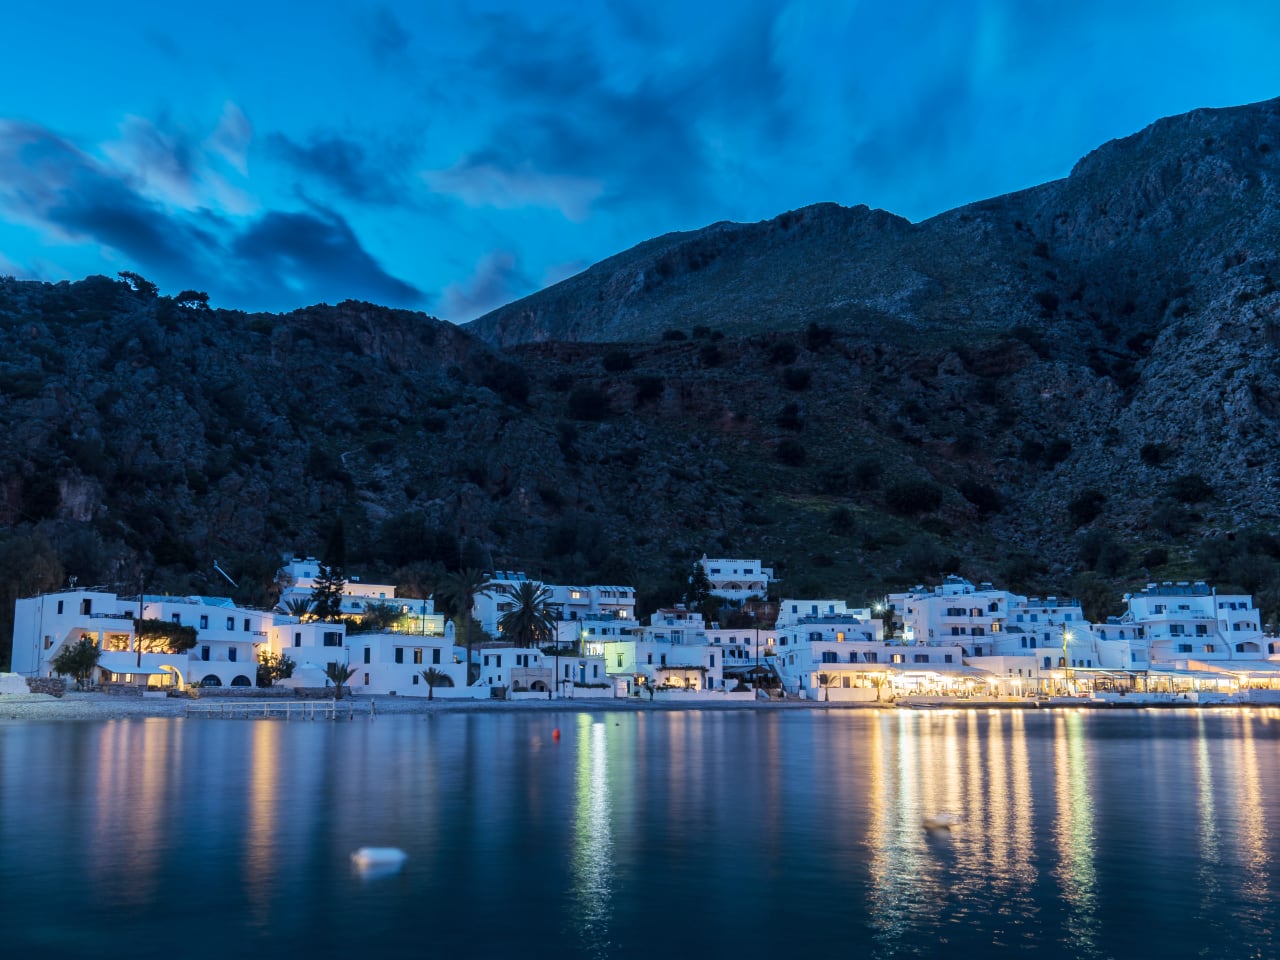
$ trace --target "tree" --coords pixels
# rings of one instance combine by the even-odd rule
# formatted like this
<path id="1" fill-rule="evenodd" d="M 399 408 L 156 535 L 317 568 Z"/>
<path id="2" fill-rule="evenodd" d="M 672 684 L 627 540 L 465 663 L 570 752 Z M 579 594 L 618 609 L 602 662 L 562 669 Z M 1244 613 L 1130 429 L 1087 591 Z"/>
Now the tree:
<path id="1" fill-rule="evenodd" d="M 134 619 L 133 621 L 135 633 L 135 644 L 139 653 L 167 653 L 174 654 L 185 653 L 197 644 L 197 631 L 195 627 L 156 619 Z"/>
<path id="2" fill-rule="evenodd" d="M 335 699 L 339 700 L 343 699 L 343 687 L 356 672 L 357 668 L 334 662 L 329 662 L 324 669 L 325 676 L 335 685 Z"/>
<path id="3" fill-rule="evenodd" d="M 429 694 L 428 699 L 433 701 L 434 689 L 438 686 L 452 686 L 452 679 L 445 673 L 433 667 L 420 672 L 429 687 Z"/>
<path id="4" fill-rule="evenodd" d="M 704 564 L 700 561 L 695 561 L 693 569 L 688 581 L 689 585 L 686 600 L 691 608 L 701 610 L 703 605 L 707 602 L 711 595 L 711 584 Z"/>
<path id="5" fill-rule="evenodd" d="M 79 686 L 83 687 L 98 664 L 101 652 L 94 640 L 89 637 L 83 637 L 74 644 L 64 646 L 51 662 L 53 669 L 61 675 L 72 675 Z"/>
<path id="6" fill-rule="evenodd" d="M 818 674 L 818 681 L 824 692 L 824 702 L 829 701 L 829 690 L 831 686 L 835 684 L 838 678 L 835 674 L 823 672 Z"/>
<path id="7" fill-rule="evenodd" d="M 259 651 L 256 682 L 258 687 L 270 687 L 278 680 L 290 678 L 297 663 L 286 654 L 276 654 L 267 648 Z"/>
<path id="8" fill-rule="evenodd" d="M 341 619 L 341 607 L 347 581 L 340 568 L 322 562 L 319 566 L 311 603 L 311 612 L 314 618 L 323 622 L 335 622 Z"/>
<path id="9" fill-rule="evenodd" d="M 384 602 L 366 602 L 363 615 L 354 632 L 388 632 L 402 615 L 396 607 Z"/>
<path id="10" fill-rule="evenodd" d="M 286 603 L 285 607 L 286 611 L 289 615 L 297 618 L 300 622 L 304 622 L 312 613 L 313 603 L 311 599 L 305 598 L 293 598 Z"/>
<path id="11" fill-rule="evenodd" d="M 512 600 L 513 607 L 500 617 L 498 623 L 504 636 L 510 638 L 518 646 L 526 648 L 537 646 L 554 638 L 555 613 L 551 605 L 552 591 L 543 584 L 525 580 L 515 584 L 503 584 L 500 589 L 501 593 Z"/>
<path id="12" fill-rule="evenodd" d="M 458 614 L 462 617 L 464 640 L 467 651 L 467 685 L 472 684 L 476 678 L 473 674 L 473 645 L 471 612 L 476 596 L 487 591 L 490 581 L 485 573 L 473 567 L 469 567 L 445 576 L 441 591 L 442 596 L 453 605 Z"/>

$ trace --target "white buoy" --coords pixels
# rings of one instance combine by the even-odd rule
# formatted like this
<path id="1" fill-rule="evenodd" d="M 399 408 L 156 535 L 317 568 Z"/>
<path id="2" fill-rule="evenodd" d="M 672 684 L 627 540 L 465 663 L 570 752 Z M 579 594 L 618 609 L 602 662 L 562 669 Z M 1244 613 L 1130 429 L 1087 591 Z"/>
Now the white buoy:
<path id="1" fill-rule="evenodd" d="M 356 869 L 366 876 L 379 876 L 391 874 L 399 871 L 407 859 L 407 854 L 399 848 L 387 847 L 362 847 L 351 853 L 351 860 Z"/>
<path id="2" fill-rule="evenodd" d="M 953 826 L 959 822 L 959 818 L 954 814 L 946 812 L 939 812 L 923 818 L 923 825 L 924 829 L 931 832 L 940 831 L 950 831 Z"/>

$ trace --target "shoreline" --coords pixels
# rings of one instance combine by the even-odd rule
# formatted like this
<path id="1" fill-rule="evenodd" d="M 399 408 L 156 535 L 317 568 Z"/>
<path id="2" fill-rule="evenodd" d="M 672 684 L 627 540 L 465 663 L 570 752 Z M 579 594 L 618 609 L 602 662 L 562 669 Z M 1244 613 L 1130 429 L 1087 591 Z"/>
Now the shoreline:
<path id="1" fill-rule="evenodd" d="M 1264 708 L 1275 704 L 1236 701 L 1205 703 L 1175 701 L 1116 703 L 1064 698 L 1048 701 L 965 701 L 829 702 L 797 699 L 718 702 L 709 699 L 686 703 L 614 698 L 539 700 L 426 699 L 379 695 L 347 697 L 341 702 L 354 704 L 353 719 L 391 715 L 421 715 L 498 712 L 649 712 L 666 713 L 692 710 L 727 711 L 831 711 L 906 710 L 923 714 L 981 710 L 1046 710 L 1059 709 L 1101 711 L 1156 709 Z M 333 701 L 293 699 L 245 700 L 217 697 L 198 702 L 181 698 L 125 698 L 98 693 L 72 692 L 59 699 L 46 695 L 0 695 L 0 721 L 107 720 L 142 718 L 187 718 L 189 705 L 275 703 L 328 704 Z M 207 719 L 193 714 L 190 719 Z"/>

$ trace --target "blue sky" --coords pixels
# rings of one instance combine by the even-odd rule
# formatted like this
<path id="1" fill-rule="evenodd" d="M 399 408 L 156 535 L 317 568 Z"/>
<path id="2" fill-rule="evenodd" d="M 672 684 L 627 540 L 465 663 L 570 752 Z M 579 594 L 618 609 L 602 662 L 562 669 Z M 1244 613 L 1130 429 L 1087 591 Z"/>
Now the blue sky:
<path id="1" fill-rule="evenodd" d="M 955 206 L 1066 175 L 1077 158 L 1107 140 L 1193 107 L 1237 105 L 1280 95 L 1280 3 L 1266 2 L 978 0 L 823 3 L 527 2 L 354 4 L 227 0 L 215 6 L 101 1 L 25 5 L 7 14 L 5 54 L 0 60 L 0 274 L 55 280 L 133 269 L 165 291 L 206 290 L 214 306 L 279 310 L 355 297 L 465 321 L 655 235 L 725 220 L 753 221 L 815 202 L 864 203 L 919 220 Z"/>

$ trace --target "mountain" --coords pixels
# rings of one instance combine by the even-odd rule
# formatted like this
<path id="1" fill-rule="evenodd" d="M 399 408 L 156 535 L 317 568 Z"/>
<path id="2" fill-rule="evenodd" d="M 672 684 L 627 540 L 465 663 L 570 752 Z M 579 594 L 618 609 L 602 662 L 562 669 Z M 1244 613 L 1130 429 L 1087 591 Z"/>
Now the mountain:
<path id="1" fill-rule="evenodd" d="M 275 315 L 209 309 L 199 296 L 165 297 L 136 275 L 55 284 L 0 280 L 0 584 L 0 613 L 8 617 L 14 597 L 76 578 L 126 591 L 223 593 L 214 559 L 236 579 L 239 602 L 266 603 L 281 553 L 318 551 L 341 519 L 350 570 L 425 592 L 459 564 L 522 570 L 562 581 L 635 582 L 643 608 L 678 599 L 691 559 L 702 554 L 758 557 L 777 568 L 785 595 L 835 595 L 858 601 L 954 571 L 1029 592 L 1078 593 L 1093 617 L 1113 612 L 1117 591 L 1146 580 L 1203 577 L 1257 593 L 1269 621 L 1280 613 L 1280 504 L 1275 465 L 1280 459 L 1280 263 L 1277 259 L 1280 102 L 1175 116 L 1090 153 L 1064 180 L 964 207 L 915 225 L 884 212 L 819 204 L 757 225 L 724 224 L 652 240 L 462 329 L 419 314 L 350 301 Z"/>
<path id="2" fill-rule="evenodd" d="M 1198 111 L 1159 121 L 1136 135 L 1106 144 L 1083 159 L 1065 180 L 963 207 L 916 224 L 883 211 L 821 203 L 755 224 L 718 223 L 702 230 L 659 237 L 604 261 L 573 277 L 469 323 L 466 329 L 495 346 L 548 341 L 622 342 L 657 338 L 667 329 L 708 325 L 729 335 L 784 330 L 816 321 L 850 333 L 885 323 L 907 340 L 924 333 L 1006 329 L 1021 319 L 1056 328 L 1077 317 L 1129 317 L 1126 326 L 1158 322 L 1182 288 L 1198 279 L 1211 284 L 1232 269 L 1223 258 L 1243 256 L 1252 274 L 1275 244 L 1280 99 L 1240 108 Z M 1054 298 L 1069 309 L 1047 308 Z"/>

